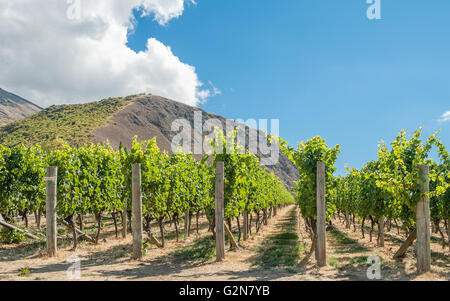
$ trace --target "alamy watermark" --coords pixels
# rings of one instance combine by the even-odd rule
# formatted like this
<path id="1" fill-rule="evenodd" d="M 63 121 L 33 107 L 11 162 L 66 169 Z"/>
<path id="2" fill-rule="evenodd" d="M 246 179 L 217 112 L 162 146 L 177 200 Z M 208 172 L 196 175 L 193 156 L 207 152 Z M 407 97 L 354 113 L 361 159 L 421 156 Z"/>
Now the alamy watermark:
<path id="1" fill-rule="evenodd" d="M 74 255 L 72 256 L 71 256 L 66 259 L 66 263 L 70 264 L 69 268 L 67 270 L 67 278 L 70 280 L 77 280 L 81 279 L 81 262 L 80 258 Z"/>
<path id="2" fill-rule="evenodd" d="M 367 262 L 369 264 L 371 264 L 370 268 L 369 266 L 366 272 L 367 278 L 370 280 L 380 280 L 381 278 L 381 260 L 379 256 L 373 255 L 368 257 Z"/>
<path id="3" fill-rule="evenodd" d="M 77 20 L 81 19 L 81 0 L 67 0 L 68 7 L 66 11 L 66 15 L 69 20 Z"/>
<path id="4" fill-rule="evenodd" d="M 82 6 L 81 1 L 83 0 L 67 0 L 67 4 L 68 6 L 66 11 L 66 15 L 69 20 L 80 20 L 81 18 L 81 14 Z M 371 20 L 375 20 L 373 19 L 380 20 L 381 18 L 381 0 L 366 0 L 366 3 L 370 5 L 367 9 L 366 14 L 368 19 Z"/>
<path id="5" fill-rule="evenodd" d="M 366 0 L 367 4 L 371 4 L 368 8 L 366 13 L 369 20 L 373 20 L 375 19 L 380 20 L 381 18 L 381 0 Z"/>
<path id="6" fill-rule="evenodd" d="M 203 115 L 202 111 L 194 111 L 194 118 L 193 129 L 189 120 L 185 119 L 179 119 L 172 121 L 171 130 L 178 133 L 172 138 L 171 145 L 172 152 L 180 151 L 197 155 L 208 153 L 222 154 L 224 151 L 229 154 L 234 153 L 244 154 L 247 152 L 254 154 L 261 154 L 260 163 L 267 166 L 277 164 L 279 159 L 279 147 L 278 140 L 274 139 L 272 142 L 269 136 L 279 137 L 279 119 L 270 119 L 270 135 L 268 129 L 269 120 L 265 119 L 249 119 L 245 121 L 241 119 L 233 120 L 227 119 L 225 123 L 225 131 L 221 120 L 213 118 L 208 119 L 203 123 Z M 222 139 L 217 139 L 217 133 L 223 133 L 228 138 L 225 147 Z M 234 131 L 235 135 L 230 141 L 229 137 Z M 214 140 L 214 146 L 210 144 Z"/>

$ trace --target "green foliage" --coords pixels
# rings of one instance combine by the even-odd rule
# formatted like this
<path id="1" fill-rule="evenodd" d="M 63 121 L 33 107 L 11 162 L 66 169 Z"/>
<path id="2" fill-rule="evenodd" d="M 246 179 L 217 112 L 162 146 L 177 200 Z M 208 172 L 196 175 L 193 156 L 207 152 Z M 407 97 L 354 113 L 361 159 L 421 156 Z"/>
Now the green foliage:
<path id="1" fill-rule="evenodd" d="M 259 160 L 255 155 L 248 152 L 244 153 L 243 149 L 239 145 L 236 140 L 236 130 L 226 136 L 223 132 L 216 129 L 216 138 L 210 142 L 212 143 L 214 159 L 214 167 L 217 162 L 224 162 L 225 174 L 225 185 L 224 198 L 225 218 L 230 219 L 239 216 L 245 209 L 248 213 L 257 212 L 281 204 L 293 203 L 293 197 L 286 189 L 280 180 L 259 165 Z"/>
<path id="2" fill-rule="evenodd" d="M 116 112 L 126 104 L 126 99 L 122 98 L 111 98 L 100 101 L 83 104 L 52 106 L 42 111 L 27 118 L 9 124 L 2 128 L 0 132 L 0 144 L 11 147 L 23 144 L 29 146 L 40 143 L 44 149 L 49 150 L 59 147 L 58 139 L 66 141 L 73 146 L 80 146 L 91 142 L 91 132 L 96 128 L 105 124 L 109 116 Z"/>
<path id="3" fill-rule="evenodd" d="M 43 180 L 44 174 L 45 157 L 43 152 L 39 146 L 27 148 L 20 146 L 10 148 L 0 145 L 0 213 L 7 218 L 15 211 L 27 212 L 33 212 L 46 206 L 44 200 L 45 196 L 43 190 L 45 184 Z"/>
<path id="4" fill-rule="evenodd" d="M 420 140 L 422 129 L 418 129 L 409 139 L 403 129 L 392 143 L 390 149 L 382 142 L 379 146 L 378 159 L 368 163 L 360 170 L 348 169 L 349 175 L 337 179 L 334 195 L 334 200 L 338 209 L 344 213 L 353 214 L 362 218 L 372 217 L 375 221 L 382 216 L 391 219 L 402 219 L 404 229 L 411 229 L 415 227 L 415 208 L 421 196 L 420 185 L 424 180 L 424 176 L 419 173 L 419 165 L 428 165 L 430 169 L 429 177 L 430 183 L 430 198 L 431 218 L 448 219 L 450 210 L 450 171 L 449 156 L 445 147 L 437 138 L 437 133 L 432 135 L 425 141 Z M 440 159 L 439 163 L 434 162 L 429 156 L 433 146 L 437 149 Z"/>
<path id="5" fill-rule="evenodd" d="M 25 267 L 20 269 L 19 272 L 18 276 L 23 277 L 29 277 L 31 273 L 30 270 L 31 269 L 27 266 Z"/>
<path id="6" fill-rule="evenodd" d="M 329 257 L 328 260 L 328 264 L 336 268 L 340 268 L 341 264 L 339 260 L 333 257 Z"/>
<path id="7" fill-rule="evenodd" d="M 325 165 L 326 180 L 326 199 L 332 198 L 332 188 L 334 184 L 333 178 L 333 174 L 336 170 L 334 165 L 340 152 L 340 146 L 338 145 L 329 149 L 323 138 L 317 136 L 305 142 L 302 142 L 298 145 L 296 150 L 280 139 L 279 137 L 281 149 L 297 167 L 299 171 L 299 181 L 296 182 L 296 188 L 297 202 L 300 206 L 301 212 L 304 217 L 310 219 L 313 223 L 316 219 L 316 191 L 317 163 L 322 161 Z M 334 204 L 331 202 L 327 202 L 327 218 L 330 218 L 334 211 Z"/>
<path id="8" fill-rule="evenodd" d="M 171 219 L 175 221 L 188 210 L 192 213 L 205 211 L 210 221 L 214 211 L 215 167 L 207 162 L 209 155 L 196 162 L 191 154 L 177 153 L 170 155 L 159 150 L 155 139 L 139 142 L 135 136 L 130 152 L 121 146 L 117 152 L 108 145 L 85 145 L 74 148 L 64 141 L 57 140 L 59 147 L 46 153 L 39 146 L 27 147 L 22 146 L 8 147 L 0 145 L 0 212 L 7 218 L 17 211 L 22 211 L 30 213 L 45 209 L 45 185 L 44 181 L 46 166 L 58 166 L 57 185 L 57 215 L 65 219 L 72 219 L 74 215 L 92 214 L 100 218 L 103 213 L 112 214 L 122 211 L 125 205 L 131 209 L 131 188 L 133 180 L 131 170 L 134 163 L 141 163 L 141 169 L 143 214 L 145 221 Z M 227 218 L 237 217 L 246 208 L 249 213 L 292 201 L 292 197 L 277 178 L 260 167 L 255 155 L 235 153 L 228 157 L 215 156 L 215 160 L 226 160 L 226 182 L 227 188 L 225 214 Z"/>
<path id="9" fill-rule="evenodd" d="M 345 177 L 333 177 L 334 164 L 339 153 L 339 146 L 329 149 L 322 138 L 316 137 L 307 141 L 299 144 L 297 150 L 289 146 L 280 137 L 269 137 L 279 140 L 281 149 L 299 169 L 299 180 L 295 191 L 297 201 L 309 227 L 314 231 L 316 214 L 316 170 L 317 162 L 322 161 L 326 165 L 327 215 L 329 219 L 336 209 L 347 215 L 352 214 L 362 219 L 370 218 L 376 221 L 383 216 L 389 219 L 400 219 L 405 229 L 409 230 L 415 227 L 415 208 L 421 196 L 420 185 L 425 177 L 419 173 L 419 165 L 426 165 L 430 167 L 429 179 L 430 183 L 430 191 L 428 195 L 430 199 L 431 218 L 441 220 L 448 220 L 450 213 L 450 161 L 448 152 L 443 144 L 439 140 L 436 133 L 432 135 L 425 141 L 421 140 L 422 127 L 408 138 L 404 129 L 400 132 L 389 148 L 382 141 L 379 146 L 378 159 L 368 162 L 360 170 L 352 169 L 347 169 L 348 173 Z M 434 162 L 429 156 L 433 146 L 438 151 L 440 162 Z"/>
<path id="10" fill-rule="evenodd" d="M 174 250 L 171 254 L 175 262 L 176 263 L 188 261 L 197 261 L 204 262 L 210 260 L 214 257 L 215 251 L 215 239 L 211 236 L 206 236 L 195 240 L 193 244 L 185 247 L 180 247 Z"/>
<path id="11" fill-rule="evenodd" d="M 10 229 L 6 229 L 0 232 L 0 242 L 7 244 L 14 244 L 21 243 L 25 238 L 25 234 L 19 231 Z"/>
<path id="12" fill-rule="evenodd" d="M 123 198 L 124 180 L 120 158 L 120 153 L 116 152 L 108 145 L 94 145 L 72 148 L 66 143 L 62 143 L 62 148 L 54 151 L 48 157 L 48 166 L 58 166 L 57 193 L 58 198 L 57 205 L 57 211 L 59 216 L 67 217 L 77 214 L 83 214 L 87 213 L 100 214 L 103 212 L 114 212 L 122 209 L 124 202 Z"/>

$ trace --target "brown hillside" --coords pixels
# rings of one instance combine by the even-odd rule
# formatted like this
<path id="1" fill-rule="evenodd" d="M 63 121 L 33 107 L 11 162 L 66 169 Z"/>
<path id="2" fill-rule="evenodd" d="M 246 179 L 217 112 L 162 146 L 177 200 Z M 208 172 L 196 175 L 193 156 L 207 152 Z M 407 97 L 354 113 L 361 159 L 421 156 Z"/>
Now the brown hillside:
<path id="1" fill-rule="evenodd" d="M 117 148 L 121 143 L 128 148 L 131 147 L 132 137 L 137 136 L 139 141 L 151 139 L 156 137 L 157 143 L 161 149 L 171 153 L 171 144 L 172 138 L 178 133 L 171 131 L 172 122 L 177 119 L 183 118 L 190 121 L 192 129 L 194 129 L 194 112 L 198 110 L 202 111 L 203 122 L 211 118 L 220 119 L 224 128 L 226 119 L 217 115 L 206 112 L 200 109 L 196 108 L 158 96 L 150 95 L 142 95 L 135 98 L 117 112 L 110 116 L 106 125 L 98 128 L 93 131 L 93 139 L 97 142 L 104 142 L 108 141 L 112 147 Z M 289 159 L 281 155 L 278 164 L 266 167 L 272 171 L 287 185 L 291 186 L 293 181 L 298 178 L 298 171 Z M 257 154 L 259 158 L 262 154 Z M 202 133 L 205 135 L 210 133 Z"/>
<path id="2" fill-rule="evenodd" d="M 14 94 L 8 92 L 0 88 L 0 127 L 10 123 L 21 119 L 34 114 L 42 110 L 40 107 Z"/>

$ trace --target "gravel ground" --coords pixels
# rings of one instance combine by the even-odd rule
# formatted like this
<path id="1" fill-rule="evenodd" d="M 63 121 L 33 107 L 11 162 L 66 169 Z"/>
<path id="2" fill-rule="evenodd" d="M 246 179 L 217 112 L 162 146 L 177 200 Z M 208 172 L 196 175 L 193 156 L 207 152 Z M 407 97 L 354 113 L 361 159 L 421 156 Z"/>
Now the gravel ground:
<path id="1" fill-rule="evenodd" d="M 408 252 L 408 257 L 400 261 L 391 260 L 392 255 L 399 246 L 398 236 L 394 230 L 386 234 L 386 243 L 384 248 L 376 247 L 376 235 L 373 242 L 369 242 L 368 234 L 363 240 L 359 229 L 356 233 L 351 229 L 346 229 L 338 220 L 334 220 L 335 229 L 327 232 L 327 250 L 328 266 L 321 268 L 317 267 L 313 256 L 308 255 L 310 240 L 307 236 L 302 219 L 298 218 L 298 207 L 291 205 L 279 210 L 278 215 L 270 219 L 268 225 L 263 226 L 260 233 L 252 235 L 248 241 L 240 243 L 244 247 L 237 251 L 228 251 L 223 262 L 215 262 L 214 258 L 206 260 L 174 260 L 174 252 L 181 250 L 193 245 L 195 240 L 203 238 L 208 235 L 206 222 L 202 220 L 199 235 L 194 234 L 186 241 L 176 242 L 174 238 L 168 241 L 165 249 L 160 249 L 153 246 L 149 247 L 141 261 L 131 260 L 131 234 L 125 239 L 115 239 L 112 229 L 102 235 L 102 242 L 96 246 L 87 242 L 81 242 L 78 249 L 74 252 L 70 251 L 71 247 L 70 241 L 61 246 L 56 258 L 48 258 L 45 254 L 45 244 L 0 246 L 0 280 L 69 280 L 67 271 L 71 264 L 66 262 L 68 258 L 76 254 L 81 260 L 81 280 L 90 281 L 125 280 L 164 280 L 169 281 L 186 280 L 190 281 L 201 280 L 268 280 L 281 281 L 304 280 L 367 280 L 366 272 L 368 268 L 367 257 L 375 254 L 381 258 L 381 275 L 383 280 L 449 280 L 449 251 L 444 249 L 436 242 L 432 242 L 432 272 L 420 275 L 415 272 L 413 248 Z M 277 237 L 285 235 L 287 232 L 300 248 L 290 248 L 278 256 L 296 260 L 294 265 L 265 267 L 260 262 L 262 257 L 276 250 Z M 266 263 L 271 264 L 271 259 L 265 256 Z"/>

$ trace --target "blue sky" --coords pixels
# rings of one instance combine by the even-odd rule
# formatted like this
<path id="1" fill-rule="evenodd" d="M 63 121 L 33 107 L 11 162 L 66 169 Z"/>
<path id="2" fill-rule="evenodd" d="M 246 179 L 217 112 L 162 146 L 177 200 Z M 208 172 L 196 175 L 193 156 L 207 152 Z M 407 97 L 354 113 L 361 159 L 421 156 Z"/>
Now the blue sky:
<path id="1" fill-rule="evenodd" d="M 147 38 L 153 37 L 170 47 L 179 60 L 195 67 L 200 80 L 207 85 L 210 80 L 222 93 L 211 98 L 200 108 L 233 119 L 280 118 L 280 135 L 292 145 L 317 135 L 324 137 L 329 145 L 341 144 L 342 151 L 337 164 L 338 172 L 343 173 L 345 163 L 358 169 L 365 162 L 375 158 L 378 140 L 392 141 L 401 129 L 412 131 L 422 126 L 426 135 L 441 129 L 440 136 L 446 146 L 450 148 L 450 122 L 438 122 L 441 115 L 450 110 L 450 0 L 381 0 L 382 20 L 369 20 L 365 14 L 369 4 L 364 0 L 197 0 L 197 5 L 187 5 L 183 15 L 162 27 L 150 17 L 140 18 L 136 11 L 137 27 L 128 37 L 128 46 L 136 51 L 145 50 Z"/>

